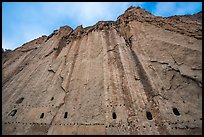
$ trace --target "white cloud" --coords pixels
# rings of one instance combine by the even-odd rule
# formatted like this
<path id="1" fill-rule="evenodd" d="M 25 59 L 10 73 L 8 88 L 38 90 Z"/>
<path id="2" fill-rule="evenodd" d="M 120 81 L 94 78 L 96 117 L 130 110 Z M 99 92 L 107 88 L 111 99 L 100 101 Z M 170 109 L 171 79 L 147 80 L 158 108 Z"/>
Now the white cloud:
<path id="1" fill-rule="evenodd" d="M 153 14 L 157 16 L 165 16 L 165 17 L 169 16 L 178 15 L 191 14 L 197 12 L 200 8 L 201 4 L 197 2 L 158 2 L 155 9 L 153 10 Z"/>
<path id="2" fill-rule="evenodd" d="M 156 6 L 156 8 L 153 12 L 154 15 L 159 16 L 163 16 L 161 15 L 165 16 L 168 16 L 174 12 L 175 12 L 176 8 L 176 2 L 159 2 Z"/>
<path id="3" fill-rule="evenodd" d="M 62 18 L 65 19 L 65 18 L 70 21 L 70 20 L 74 22 L 79 25 L 82 25 L 86 27 L 90 25 L 94 25 L 97 21 L 102 20 L 112 20 L 116 17 L 114 16 L 118 16 L 126 9 L 127 9 L 130 3 L 128 2 L 119 3 L 117 2 L 76 2 L 78 3 L 72 2 L 62 2 L 58 3 L 54 2 L 50 2 L 48 3 L 44 3 L 40 6 L 42 6 L 42 10 L 48 19 L 50 18 L 50 20 L 61 20 Z"/>
<path id="4" fill-rule="evenodd" d="M 73 29 L 79 25 L 83 25 L 85 27 L 93 25 L 101 20 L 114 20 L 121 14 L 130 6 L 130 2 L 117 3 L 119 2 L 42 2 L 38 3 L 26 3 L 18 4 L 19 7 L 13 11 L 11 7 L 13 3 L 11 3 L 8 14 L 13 16 L 4 16 L 11 19 L 7 21 L 9 21 L 9 26 L 7 26 L 3 21 L 3 27 L 11 27 L 6 31 L 7 35 L 2 34 L 4 39 L 9 40 L 9 45 L 7 41 L 3 43 L 3 47 L 13 49 L 20 46 L 26 42 L 30 41 L 45 34 L 45 35 L 49 35 L 54 29 L 58 29 L 60 26 L 67 25 L 73 28 Z M 12 19 L 11 17 L 18 17 L 18 22 Z M 139 5 L 142 3 L 135 3 Z"/>
<path id="5" fill-rule="evenodd" d="M 183 14 L 181 15 L 186 14 L 194 14 L 200 11 L 200 8 L 202 8 L 202 6 L 201 2 L 188 2 L 184 3 L 180 3 L 176 4 L 179 5 L 176 7 L 178 7 L 175 14 L 181 14 L 179 15 Z"/>
<path id="6" fill-rule="evenodd" d="M 42 36 L 43 35 L 47 35 L 49 34 L 48 30 L 40 25 L 39 25 L 32 23 L 26 24 L 28 23 L 20 23 L 18 27 L 16 27 L 15 32 L 11 32 L 9 33 L 9 37 L 3 35 L 2 38 L 3 39 L 2 43 L 2 47 L 7 49 L 11 49 L 13 50 L 18 47 L 23 45 L 25 43 Z"/>
<path id="7" fill-rule="evenodd" d="M 12 11 L 12 15 L 18 18 L 18 22 L 14 21 L 11 19 L 9 20 L 10 24 L 9 27 L 14 29 L 9 29 L 9 31 L 6 31 L 7 35 L 3 35 L 3 39 L 9 40 L 9 43 L 3 43 L 3 47 L 7 47 L 13 49 L 20 46 L 26 42 L 27 42 L 43 35 L 49 35 L 53 30 L 58 29 L 60 26 L 67 25 L 75 29 L 76 26 L 82 25 L 85 27 L 93 25 L 99 21 L 116 20 L 119 15 L 123 14 L 126 9 L 131 5 L 138 6 L 142 6 L 144 2 L 136 2 L 132 3 L 128 2 L 43 2 L 37 3 L 18 3 L 18 6 L 20 5 L 20 8 L 16 7 L 19 10 Z M 4 23 L 3 26 L 4 28 Z"/>
<path id="8" fill-rule="evenodd" d="M 2 47 L 4 50 L 7 49 L 12 49 L 12 51 L 15 47 L 15 44 L 12 42 L 6 39 L 2 39 Z"/>
<path id="9" fill-rule="evenodd" d="M 124 13 L 124 11 L 132 4 L 129 2 L 120 2 L 122 3 L 116 2 L 87 2 L 85 3 L 81 3 L 76 6 L 76 8 L 78 12 L 75 17 L 77 21 L 81 24 L 82 24 L 87 27 L 88 26 L 93 25 L 99 21 L 104 20 L 116 20 L 118 16 Z M 134 3 L 134 6 L 138 6 L 144 4 L 141 2 L 136 2 L 138 3 Z"/>
<path id="10" fill-rule="evenodd" d="M 21 39 L 22 39 L 27 42 L 39 37 L 43 35 L 46 35 L 48 32 L 46 28 L 43 28 L 43 26 L 32 24 L 28 24 L 26 25 L 22 26 L 24 27 L 20 27 L 22 28 L 20 34 L 21 32 Z"/>
<path id="11" fill-rule="evenodd" d="M 60 26 L 67 25 L 75 29 L 78 25 L 82 25 L 85 27 L 93 25 L 99 21 L 116 20 L 119 15 L 123 14 L 126 9 L 131 5 L 136 6 L 141 6 L 145 5 L 145 2 L 43 2 L 37 3 L 18 3 L 18 7 L 20 4 L 20 7 L 12 8 L 10 6 L 9 10 L 13 12 L 7 16 L 3 16 L 9 18 L 8 22 L 10 22 L 9 26 L 3 22 L 3 31 L 5 26 L 8 28 L 10 28 L 5 31 L 7 35 L 2 35 L 4 40 L 3 44 L 3 48 L 6 45 L 11 45 L 6 47 L 13 49 L 18 46 L 20 46 L 24 43 L 43 35 L 49 35 L 53 30 L 58 29 Z M 158 2 L 156 6 L 155 10 L 153 10 L 153 14 L 159 16 L 168 16 L 178 14 L 186 14 L 186 12 L 194 12 L 202 4 L 198 3 L 186 3 L 164 2 Z M 11 15 L 18 18 L 18 21 L 11 19 Z M 9 44 L 6 40 L 9 40 Z M 19 10 L 14 10 L 17 8 Z"/>

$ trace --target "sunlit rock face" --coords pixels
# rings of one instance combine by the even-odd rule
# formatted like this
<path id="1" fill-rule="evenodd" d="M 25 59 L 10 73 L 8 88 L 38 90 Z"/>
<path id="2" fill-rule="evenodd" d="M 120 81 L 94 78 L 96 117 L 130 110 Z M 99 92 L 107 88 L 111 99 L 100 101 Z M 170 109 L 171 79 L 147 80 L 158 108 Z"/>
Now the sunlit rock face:
<path id="1" fill-rule="evenodd" d="M 189 135 L 202 134 L 202 42 L 202 11 L 199 15 L 177 16 L 165 18 L 157 17 L 138 7 L 130 7 L 115 21 L 101 21 L 92 26 L 85 28 L 79 26 L 74 30 L 68 26 L 64 26 L 59 29 L 54 31 L 50 36 L 43 36 L 25 44 L 11 52 L 2 53 L 2 132 L 4 134 L 128 134 L 143 135 L 152 134 L 156 135 L 160 134 L 164 135 L 168 134 L 172 135 L 176 134 Z"/>

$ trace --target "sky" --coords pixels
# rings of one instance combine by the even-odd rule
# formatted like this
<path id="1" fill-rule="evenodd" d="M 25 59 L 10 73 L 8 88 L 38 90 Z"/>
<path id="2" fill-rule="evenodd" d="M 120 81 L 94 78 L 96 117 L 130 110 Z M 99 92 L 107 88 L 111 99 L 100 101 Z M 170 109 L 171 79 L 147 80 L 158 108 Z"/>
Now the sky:
<path id="1" fill-rule="evenodd" d="M 139 6 L 144 9 L 157 16 L 168 17 L 168 16 L 190 14 L 194 14 L 202 10 L 202 2 L 2 2 L 2 45 L 3 49 L 14 49 L 21 46 L 25 43 L 42 36 L 43 35 L 50 35 L 53 31 L 58 29 L 62 26 L 67 25 L 74 29 L 81 24 L 84 28 L 95 24 L 99 21 L 115 21 L 119 15 L 123 14 L 126 9 L 131 6 Z"/>

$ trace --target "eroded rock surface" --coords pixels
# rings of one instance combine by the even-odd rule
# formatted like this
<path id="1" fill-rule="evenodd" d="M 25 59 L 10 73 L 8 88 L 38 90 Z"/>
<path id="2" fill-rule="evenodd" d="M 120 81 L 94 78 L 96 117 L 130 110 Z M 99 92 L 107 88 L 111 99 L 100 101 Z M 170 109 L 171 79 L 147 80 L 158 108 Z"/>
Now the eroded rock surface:
<path id="1" fill-rule="evenodd" d="M 65 25 L 48 36 L 43 36 L 25 44 L 11 52 L 2 54 L 2 72 L 3 76 L 2 83 L 2 130 L 3 134 L 134 134 L 138 135 L 151 134 L 194 134 L 202 134 L 202 21 L 202 11 L 198 14 L 185 16 L 177 16 L 165 18 L 157 17 L 138 7 L 130 7 L 125 13 L 118 17 L 117 21 L 99 21 L 96 25 L 85 28 L 79 26 L 75 30 Z"/>

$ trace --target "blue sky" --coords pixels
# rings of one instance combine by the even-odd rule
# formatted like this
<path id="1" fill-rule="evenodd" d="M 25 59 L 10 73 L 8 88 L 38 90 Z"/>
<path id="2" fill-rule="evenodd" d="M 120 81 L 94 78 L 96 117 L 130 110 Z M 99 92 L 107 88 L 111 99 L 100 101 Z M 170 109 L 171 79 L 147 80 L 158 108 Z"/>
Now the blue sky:
<path id="1" fill-rule="evenodd" d="M 115 21 L 119 15 L 123 14 L 126 9 L 131 6 L 139 6 L 145 9 L 151 13 L 157 16 L 167 17 L 168 16 L 190 14 L 194 14 L 202 10 L 202 2 L 58 2 L 60 3 L 54 2 L 2 2 L 2 47 L 5 49 L 14 49 L 29 41 L 30 41 L 43 35 L 48 35 L 61 26 L 67 25 L 75 29 L 77 26 L 82 25 L 85 27 L 93 25 L 101 20 L 110 20 Z"/>

